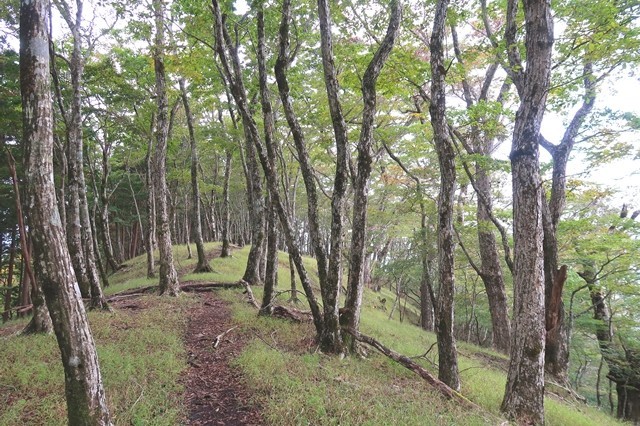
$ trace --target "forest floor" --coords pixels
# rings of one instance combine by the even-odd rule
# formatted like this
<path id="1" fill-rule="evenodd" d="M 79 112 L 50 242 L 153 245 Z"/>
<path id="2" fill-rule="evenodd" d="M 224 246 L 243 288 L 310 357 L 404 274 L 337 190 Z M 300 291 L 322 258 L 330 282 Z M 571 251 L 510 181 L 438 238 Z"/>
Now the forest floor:
<path id="1" fill-rule="evenodd" d="M 218 298 L 215 292 L 200 293 L 199 299 L 191 313 L 185 338 L 189 367 L 182 379 L 185 390 L 184 399 L 188 413 L 188 425 L 259 425 L 263 423 L 260 408 L 254 403 L 238 368 L 232 365 L 233 360 L 240 354 L 250 337 L 237 325 L 232 320 L 228 303 Z"/>

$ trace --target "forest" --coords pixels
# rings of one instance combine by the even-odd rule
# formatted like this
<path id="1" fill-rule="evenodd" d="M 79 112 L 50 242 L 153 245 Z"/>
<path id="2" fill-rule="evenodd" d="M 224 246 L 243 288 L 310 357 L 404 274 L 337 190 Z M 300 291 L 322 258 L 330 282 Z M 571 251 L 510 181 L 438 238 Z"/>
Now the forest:
<path id="1" fill-rule="evenodd" d="M 550 395 L 640 425 L 640 174 L 639 108 L 640 2 L 633 0 L 462 0 L 319 0 L 315 2 L 283 0 L 145 0 L 9 0 L 0 4 L 0 351 L 0 364 L 28 356 L 27 337 L 55 335 L 65 419 L 72 425 L 146 424 L 164 416 L 156 413 L 140 423 L 119 413 L 110 374 L 102 374 L 105 335 L 120 333 L 125 311 L 157 309 L 153 322 L 178 336 L 206 317 L 227 327 L 213 333 L 215 350 L 245 326 L 257 336 L 239 356 L 245 378 L 257 373 L 259 357 L 243 364 L 258 344 L 283 355 L 275 337 L 288 333 L 307 342 L 302 361 L 321 353 L 344 389 L 367 386 L 336 372 L 333 361 L 356 369 L 374 355 L 412 371 L 407 377 L 429 385 L 430 395 L 488 415 L 488 424 L 563 424 L 545 401 Z M 466 364 L 472 346 L 504 371 L 498 398 L 489 409 L 471 390 Z M 390 424 L 375 417 L 342 419 L 325 400 L 323 417 L 296 417 L 288 423 L 267 413 L 260 420 L 228 418 L 222 424 Z M 0 423 L 26 424 L 18 388 L 0 368 Z M 392 420 L 404 424 L 467 424 L 451 413 L 453 420 Z M 386 326 L 407 337 L 391 349 Z M 183 355 L 180 361 L 198 369 L 203 361 Z M 420 341 L 422 357 L 402 351 Z M 131 410 L 145 396 L 145 390 L 126 404 Z M 272 327 L 266 339 L 252 327 Z M 402 331 L 405 324 L 417 326 L 416 333 Z M 190 411 L 188 424 L 200 424 Z"/>

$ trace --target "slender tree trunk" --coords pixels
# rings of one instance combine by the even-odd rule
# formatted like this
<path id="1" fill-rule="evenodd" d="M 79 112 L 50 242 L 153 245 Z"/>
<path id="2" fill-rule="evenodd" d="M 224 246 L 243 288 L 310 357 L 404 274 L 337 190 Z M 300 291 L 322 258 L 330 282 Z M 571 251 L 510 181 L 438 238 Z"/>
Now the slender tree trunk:
<path id="1" fill-rule="evenodd" d="M 544 363 L 545 345 L 544 284 L 542 206 L 542 187 L 538 158 L 538 143 L 541 122 L 544 114 L 550 79 L 551 59 L 553 40 L 553 23 L 549 2 L 542 0 L 526 1 L 524 7 L 526 35 L 527 62 L 526 71 L 515 70 L 524 82 L 521 93 L 521 102 L 516 117 L 511 154 L 514 212 L 514 315 L 512 328 L 511 351 L 507 384 L 501 409 L 510 418 L 522 424 L 544 424 Z M 509 41 L 515 39 L 517 0 L 508 0 L 506 37 Z"/>
<path id="2" fill-rule="evenodd" d="M 35 333 L 52 333 L 53 327 L 42 290 L 41 285 L 36 278 L 32 268 L 31 251 L 27 239 L 27 231 L 24 221 L 24 217 L 21 200 L 15 165 L 15 161 L 10 151 L 7 150 L 9 161 L 9 169 L 13 183 L 13 188 L 15 193 L 16 213 L 20 238 L 21 251 L 23 262 L 23 267 L 22 274 L 26 275 L 29 286 L 24 286 L 22 291 L 23 295 L 23 306 L 27 305 L 30 298 L 33 308 L 33 316 L 30 322 L 22 332 L 26 334 Z"/>
<path id="3" fill-rule="evenodd" d="M 157 232 L 158 246 L 160 254 L 159 289 L 161 295 L 176 296 L 180 292 L 178 278 L 174 263 L 170 227 L 168 205 L 168 191 L 166 177 L 166 160 L 169 126 L 167 114 L 168 107 L 164 61 L 164 5 L 163 0 L 153 0 L 156 30 L 154 52 L 154 62 L 156 81 L 157 118 L 156 130 L 155 175 L 155 194 L 157 205 L 157 221 L 158 225 Z"/>
<path id="4" fill-rule="evenodd" d="M 344 213 L 346 193 L 348 182 L 348 135 L 347 128 L 338 94 L 339 86 L 333 53 L 332 24 L 329 5 L 327 0 L 317 0 L 320 26 L 322 63 L 328 102 L 334 133 L 336 148 L 336 167 L 331 205 L 331 228 L 329 244 L 329 255 L 327 273 L 327 285 L 321 289 L 324 306 L 324 330 L 321 339 L 321 347 L 332 352 L 344 352 L 344 346 L 340 332 L 338 311 L 339 305 L 339 295 L 342 267 L 344 232 Z"/>
<path id="5" fill-rule="evenodd" d="M 494 234 L 490 227 L 491 192 L 491 179 L 486 170 L 480 165 L 476 164 L 475 188 L 482 193 L 483 200 L 478 197 L 476 217 L 477 221 L 479 250 L 481 261 L 481 276 L 487 295 L 492 324 L 493 344 L 495 348 L 505 353 L 509 353 L 511 331 L 505 286 Z"/>
<path id="6" fill-rule="evenodd" d="M 10 318 L 10 311 L 12 303 L 12 296 L 15 258 L 17 234 L 15 226 L 12 230 L 11 239 L 9 250 L 9 257 L 8 261 L 7 272 L 6 291 L 4 299 L 4 310 L 2 318 L 3 323 L 7 322 Z"/>
<path id="7" fill-rule="evenodd" d="M 230 180 L 232 161 L 232 151 L 227 149 L 226 156 L 223 190 L 222 223 L 222 248 L 221 257 L 223 258 L 231 256 L 230 249 L 230 240 L 229 236 L 230 226 L 229 186 Z"/>
<path id="8" fill-rule="evenodd" d="M 312 313 L 316 333 L 320 336 L 323 330 L 323 319 L 317 302 L 299 249 L 294 239 L 290 223 L 278 191 L 278 179 L 274 162 L 270 161 L 267 153 L 262 145 L 258 129 L 249 109 L 244 86 L 238 53 L 233 46 L 226 30 L 217 0 L 212 0 L 213 12 L 215 21 L 216 51 L 222 63 L 225 77 L 230 87 L 239 111 L 243 118 L 246 132 L 253 142 L 259 156 L 262 167 L 266 175 L 266 181 L 269 186 L 269 191 L 275 202 L 277 212 L 281 222 L 289 250 L 292 254 Z M 231 63 L 227 57 L 231 56 Z"/>
<path id="9" fill-rule="evenodd" d="M 264 127 L 264 139 L 270 166 L 275 169 L 276 160 L 274 135 L 275 129 L 274 117 L 267 80 L 266 61 L 266 54 L 263 3 L 259 1 L 257 15 L 258 47 L 257 52 L 260 96 Z M 274 290 L 277 285 L 278 257 L 277 241 L 278 237 L 277 226 L 278 219 L 274 200 L 273 189 L 269 187 L 267 199 L 268 212 L 266 220 L 267 231 L 265 274 L 263 300 L 260 310 L 261 314 L 270 314 Z"/>
<path id="10" fill-rule="evenodd" d="M 155 185 L 152 174 L 153 167 L 152 160 L 153 137 L 151 136 L 154 132 L 156 124 L 155 115 L 153 115 L 151 122 L 151 134 L 148 139 L 147 151 L 145 159 L 146 167 L 145 181 L 148 193 L 147 204 L 147 215 L 148 227 L 145 240 L 147 259 L 147 278 L 151 279 L 155 277 L 155 261 L 154 252 L 155 248 L 154 241 L 154 237 L 156 234 L 156 221 L 155 198 L 154 191 Z"/>
<path id="11" fill-rule="evenodd" d="M 48 37 L 47 31 L 48 13 L 47 4 L 42 0 L 21 1 L 20 17 L 21 63 L 21 90 L 22 94 L 24 141 L 27 145 L 28 157 L 27 177 L 30 210 L 30 225 L 33 231 L 36 274 L 42 283 L 47 304 L 51 314 L 65 372 L 65 387 L 69 424 L 111 425 L 101 378 L 95 346 L 75 279 L 70 257 L 65 243 L 63 227 L 56 204 L 53 177 L 53 137 L 50 89 Z"/>
<path id="12" fill-rule="evenodd" d="M 105 139 L 102 156 L 102 174 L 100 188 L 100 200 L 101 204 L 100 209 L 100 233 L 102 237 L 105 255 L 108 264 L 112 271 L 114 272 L 118 270 L 120 261 L 116 259 L 113 247 L 110 230 L 109 207 L 110 197 L 108 191 L 108 181 L 111 169 L 109 162 L 109 156 L 107 146 L 108 142 L 105 135 Z"/>
<path id="13" fill-rule="evenodd" d="M 73 39 L 73 49 L 70 64 L 72 95 L 70 116 L 65 117 L 68 144 L 69 188 L 70 203 L 73 207 L 70 225 L 72 230 L 70 234 L 74 253 L 78 258 L 77 265 L 85 280 L 84 286 L 88 285 L 88 293 L 91 297 L 90 308 L 109 309 L 102 292 L 96 263 L 86 190 L 86 183 L 84 174 L 82 116 L 82 89 L 85 61 L 83 53 L 81 29 L 83 6 L 82 1 L 78 0 L 75 5 L 75 16 L 71 16 L 71 11 L 68 4 L 64 0 L 56 3 L 57 7 L 71 31 Z"/>
<path id="14" fill-rule="evenodd" d="M 358 146 L 357 173 L 355 182 L 351 245 L 347 294 L 345 303 L 346 317 L 343 321 L 351 331 L 358 332 L 359 328 L 361 306 L 364 283 L 363 278 L 365 264 L 367 235 L 366 234 L 369 181 L 371 170 L 372 157 L 373 129 L 376 110 L 376 87 L 377 79 L 393 47 L 400 26 L 402 11 L 402 6 L 399 0 L 393 0 L 390 5 L 391 13 L 386 35 L 364 73 L 362 85 L 363 103 L 364 101 L 363 119 Z M 347 337 L 349 348 L 352 352 L 356 351 L 356 340 Z"/>
<path id="15" fill-rule="evenodd" d="M 198 172 L 199 164 L 192 113 L 191 112 L 187 94 L 185 79 L 183 77 L 180 81 L 181 94 L 187 120 L 191 150 L 191 176 L 192 198 L 193 207 L 192 210 L 192 225 L 198 257 L 198 262 L 194 272 L 213 272 L 206 257 L 202 233 L 201 218 L 201 204 L 198 180 Z"/>
<path id="16" fill-rule="evenodd" d="M 445 74 L 443 43 L 448 0 L 439 0 L 437 3 L 433 31 L 430 42 L 432 79 L 430 112 L 441 176 L 441 182 L 438 203 L 438 249 L 440 286 L 437 303 L 435 328 L 437 335 L 439 359 L 439 379 L 455 390 L 460 389 L 456 346 L 453 327 L 454 317 L 454 296 L 455 292 L 454 271 L 454 254 L 455 246 L 453 226 L 455 186 L 456 182 L 455 155 L 453 144 L 449 137 L 446 119 L 445 88 L 444 84 Z"/>

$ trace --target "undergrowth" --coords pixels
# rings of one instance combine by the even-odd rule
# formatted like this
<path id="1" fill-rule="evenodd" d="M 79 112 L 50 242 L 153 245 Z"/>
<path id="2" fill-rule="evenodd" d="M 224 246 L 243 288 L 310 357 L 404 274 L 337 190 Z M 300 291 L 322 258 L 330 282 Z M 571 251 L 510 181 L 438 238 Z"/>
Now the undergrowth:
<path id="1" fill-rule="evenodd" d="M 273 318 L 258 317 L 241 290 L 218 290 L 217 294 L 231 303 L 234 321 L 247 330 L 252 340 L 235 361 L 235 366 L 242 371 L 269 425 L 479 425 L 504 423 L 499 410 L 505 386 L 507 358 L 490 350 L 458 342 L 458 348 L 463 394 L 482 408 L 472 411 L 444 399 L 419 377 L 369 348 L 366 357 L 339 358 L 322 354 L 314 343 L 315 332 L 311 324 L 297 324 Z M 193 295 L 169 299 L 147 296 L 126 303 L 112 314 L 90 313 L 89 317 L 97 345 L 111 413 L 117 425 L 176 425 L 184 421 L 179 378 L 186 366 L 182 337 Z M 0 425 L 65 424 L 64 379 L 55 340 L 52 336 L 0 337 Z M 404 323 L 399 322 L 399 309 L 389 318 L 395 294 L 384 289 L 377 293 L 365 291 L 361 330 L 396 351 L 409 356 L 437 375 L 436 336 L 408 323 L 419 313 L 410 305 Z M 177 246 L 174 251 L 182 281 L 234 282 L 239 280 L 246 264 L 248 248 L 234 250 L 233 256 L 225 259 L 215 258 L 210 262 L 215 272 L 204 274 L 190 274 L 197 259 L 187 259 L 186 246 Z M 590 407 L 549 395 L 545 400 L 547 425 L 611 425 L 619 423 L 610 416 Z M 157 285 L 157 279 L 146 279 L 145 256 L 127 262 L 112 278 L 106 293 L 113 294 L 130 288 Z M 291 295 L 287 255 L 280 255 L 278 304 L 286 304 Z M 300 292 L 297 308 L 306 309 L 304 295 Z M 219 250 L 219 243 L 207 244 L 207 252 Z M 261 301 L 261 287 L 253 287 L 256 300 Z M 313 272 L 315 262 L 306 258 L 306 265 Z"/>

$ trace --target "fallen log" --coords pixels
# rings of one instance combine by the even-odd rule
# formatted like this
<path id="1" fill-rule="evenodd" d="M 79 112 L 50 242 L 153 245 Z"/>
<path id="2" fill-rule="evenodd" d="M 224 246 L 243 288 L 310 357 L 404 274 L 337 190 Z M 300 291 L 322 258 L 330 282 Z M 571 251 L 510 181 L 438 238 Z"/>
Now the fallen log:
<path id="1" fill-rule="evenodd" d="M 189 281 L 181 284 L 180 287 L 181 290 L 187 292 L 205 292 L 214 289 L 242 288 L 242 284 L 236 282 L 232 283 L 224 282 L 205 282 Z"/>
<path id="2" fill-rule="evenodd" d="M 352 336 L 358 341 L 370 345 L 389 358 L 397 362 L 417 374 L 448 399 L 457 401 L 463 403 L 465 406 L 483 411 L 483 409 L 459 393 L 431 374 L 431 373 L 408 357 L 400 354 L 386 347 L 373 338 L 349 329 L 343 328 L 342 330 Z"/>

